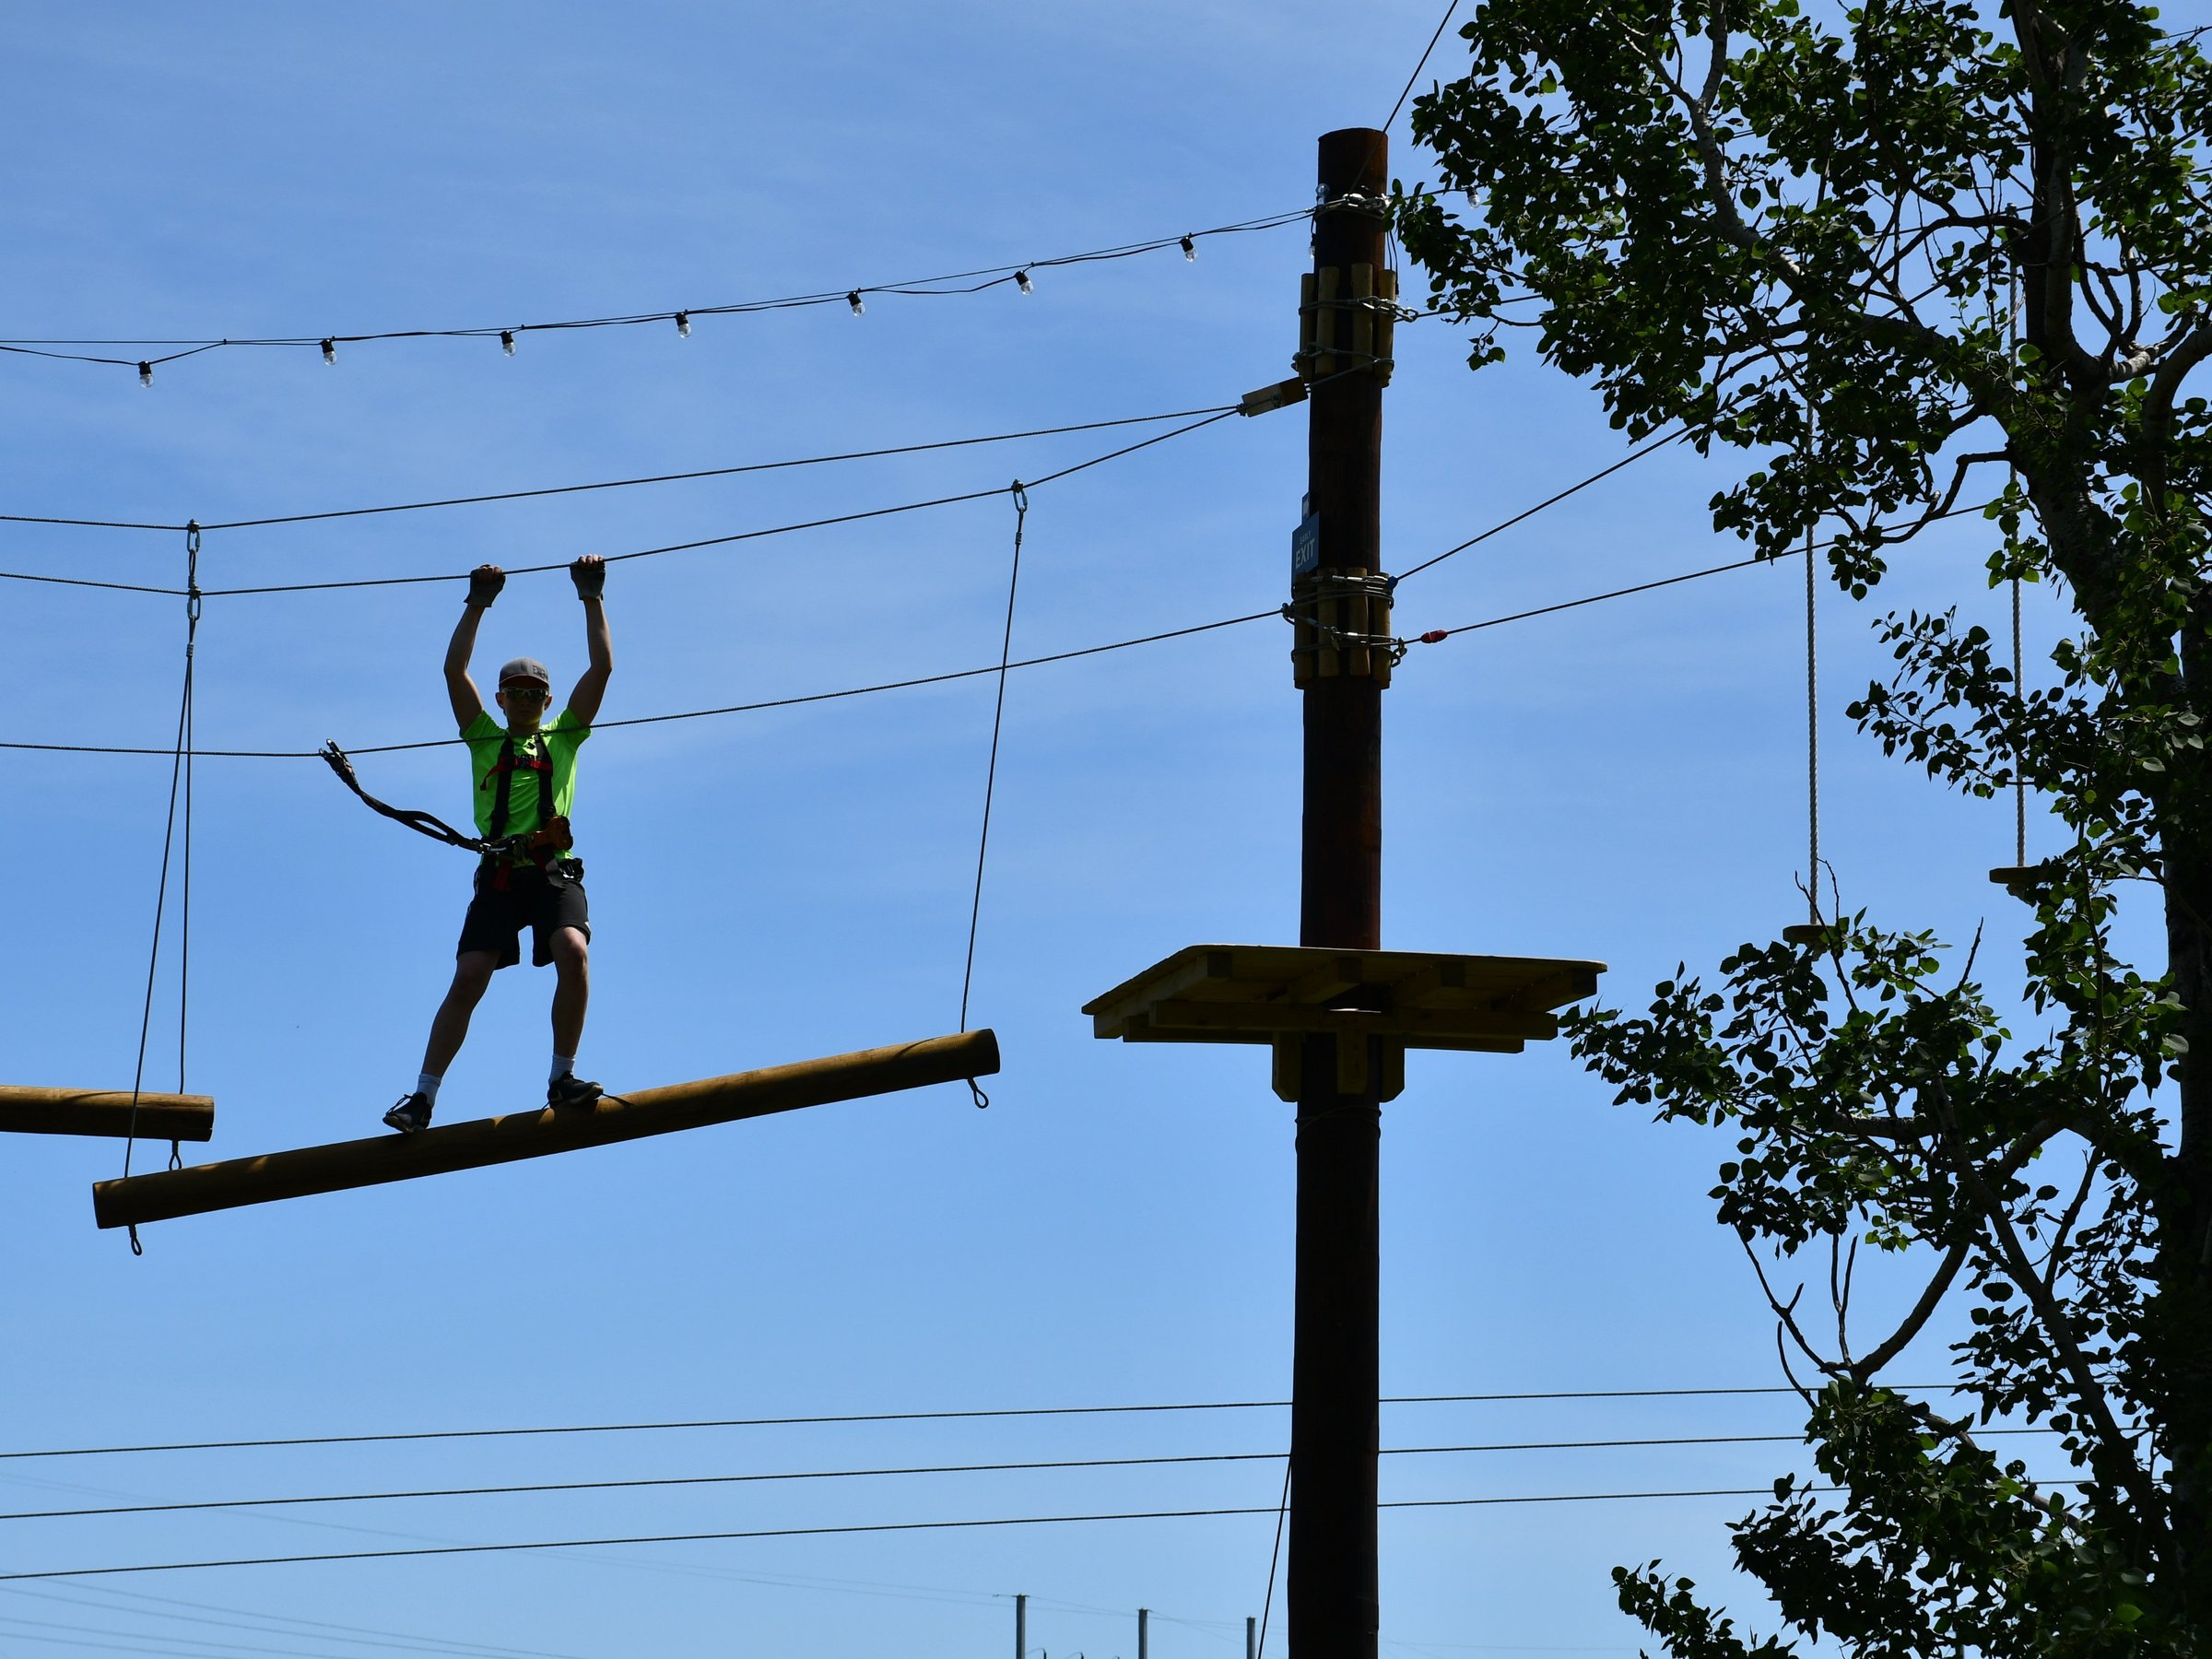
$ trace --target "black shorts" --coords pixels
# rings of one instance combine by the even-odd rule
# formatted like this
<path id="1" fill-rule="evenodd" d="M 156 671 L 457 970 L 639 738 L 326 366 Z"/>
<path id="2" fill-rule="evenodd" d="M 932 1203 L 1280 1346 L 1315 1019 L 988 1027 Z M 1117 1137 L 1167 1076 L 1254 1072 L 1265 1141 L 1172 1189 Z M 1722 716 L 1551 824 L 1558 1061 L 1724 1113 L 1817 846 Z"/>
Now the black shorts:
<path id="1" fill-rule="evenodd" d="M 560 928 L 574 927 L 589 941 L 591 935 L 581 860 L 556 861 L 547 874 L 532 865 L 498 871 L 478 867 L 475 893 L 466 912 L 455 954 L 483 951 L 496 955 L 495 969 L 519 962 L 519 931 L 526 924 L 534 931 L 533 965 L 545 966 L 552 961 L 552 941 Z"/>

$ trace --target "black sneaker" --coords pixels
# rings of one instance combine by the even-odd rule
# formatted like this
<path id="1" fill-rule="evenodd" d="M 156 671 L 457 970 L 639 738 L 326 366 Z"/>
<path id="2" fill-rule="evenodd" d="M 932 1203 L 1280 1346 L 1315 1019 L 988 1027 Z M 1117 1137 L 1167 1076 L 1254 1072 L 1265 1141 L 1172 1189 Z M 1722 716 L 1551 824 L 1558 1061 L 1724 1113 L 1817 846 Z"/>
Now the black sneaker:
<path id="1" fill-rule="evenodd" d="M 571 1074 L 550 1081 L 547 1088 L 547 1105 L 555 1107 L 589 1106 L 606 1093 L 600 1084 L 580 1078 Z"/>
<path id="2" fill-rule="evenodd" d="M 419 1093 L 412 1093 L 404 1097 L 383 1114 L 383 1121 L 388 1126 L 404 1134 L 412 1134 L 429 1127 L 432 1113 L 432 1104 L 427 1097 Z"/>

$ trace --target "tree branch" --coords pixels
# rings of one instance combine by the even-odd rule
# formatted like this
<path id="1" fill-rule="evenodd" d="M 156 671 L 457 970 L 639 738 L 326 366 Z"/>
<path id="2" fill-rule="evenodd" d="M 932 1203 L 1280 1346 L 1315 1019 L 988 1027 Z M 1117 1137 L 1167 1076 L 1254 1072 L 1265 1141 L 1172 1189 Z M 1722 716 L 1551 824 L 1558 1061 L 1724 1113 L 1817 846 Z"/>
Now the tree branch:
<path id="1" fill-rule="evenodd" d="M 2077 1220 L 2089 1194 L 2101 1160 L 2100 1153 L 2093 1151 L 2086 1161 L 2083 1176 L 2076 1193 L 2054 1232 L 2051 1248 L 2047 1255 L 2044 1280 L 2046 1289 L 2053 1292 L 2066 1241 Z"/>
<path id="2" fill-rule="evenodd" d="M 1946 1296 L 1970 1253 L 1970 1241 L 1962 1240 L 1952 1246 L 1907 1316 L 1892 1335 L 1864 1358 L 1848 1367 L 1853 1381 L 1865 1384 L 1879 1370 L 1897 1357 L 1920 1333 Z"/>
<path id="3" fill-rule="evenodd" d="M 1909 258 L 1927 241 L 1947 229 L 2003 229 L 2025 235 L 2030 228 L 2027 222 L 2009 211 L 1991 210 L 1972 215 L 1941 214 L 1921 226 L 1912 237 L 1899 247 L 1894 259 L 1900 263 Z"/>
<path id="4" fill-rule="evenodd" d="M 2075 335 L 2070 304 L 2071 276 L 2083 238 L 2068 171 L 2069 159 L 2044 135 L 2051 124 L 2031 108 L 2028 124 L 2038 135 L 2031 146 L 2032 193 L 2037 210 L 2030 233 L 2042 241 L 2036 257 L 2023 262 L 2023 273 L 2033 285 L 2037 302 L 2034 311 L 2038 347 L 2055 354 L 2077 382 L 2103 384 L 2104 360 L 2087 352 Z M 2046 35 L 2068 50 L 2072 38 L 2032 0 L 2015 0 L 2015 32 L 2035 100 L 2053 88 L 2053 66 L 2044 50 Z M 2057 85 L 2069 91 L 2077 88 L 2085 65 L 2069 49 Z"/>
<path id="5" fill-rule="evenodd" d="M 2009 449 L 2000 451 L 1973 453 L 1957 457 L 1954 477 L 1947 492 L 1939 502 L 1900 533 L 1893 533 L 1885 527 L 1879 534 L 1879 545 L 1895 545 L 1909 541 L 1930 524 L 1949 516 L 1961 488 L 1968 470 L 1972 465 L 2012 460 Z M 1959 425 L 1967 424 L 1971 417 L 1960 418 Z"/>
<path id="6" fill-rule="evenodd" d="M 1752 1246 L 1747 1233 L 1740 1229 L 1736 1236 L 1753 1267 L 1762 1291 L 1778 1321 L 1778 1345 L 1781 1332 L 1785 1330 L 1806 1358 L 1825 1374 L 1833 1377 L 1844 1374 L 1835 1363 L 1823 1357 L 1808 1341 L 1794 1319 L 1794 1308 L 1805 1291 L 1802 1284 L 1786 1304 L 1778 1298 Z"/>
<path id="7" fill-rule="evenodd" d="M 2010 1277 L 2028 1299 L 2051 1342 L 2055 1359 L 2072 1382 L 2080 1409 L 2095 1421 L 2102 1440 L 2108 1464 L 2146 1518 L 2159 1512 L 2158 1497 L 2112 1413 L 2110 1405 L 2091 1371 L 2069 1320 L 2036 1271 L 1997 1196 L 1964 1148 L 1947 1102 L 1938 1095 L 1933 1100 L 1954 1150 L 1951 1161 L 1961 1182 L 1971 1191 L 1989 1225 Z"/>
<path id="8" fill-rule="evenodd" d="M 2193 310 L 2185 311 L 2175 330 L 2157 347 L 2165 357 L 2153 377 L 2144 402 L 2141 429 L 2142 452 L 2137 469 L 2153 512 L 2163 514 L 2169 476 L 2166 458 L 2170 450 L 2173 406 L 2188 375 L 2212 353 L 2212 331 Z"/>

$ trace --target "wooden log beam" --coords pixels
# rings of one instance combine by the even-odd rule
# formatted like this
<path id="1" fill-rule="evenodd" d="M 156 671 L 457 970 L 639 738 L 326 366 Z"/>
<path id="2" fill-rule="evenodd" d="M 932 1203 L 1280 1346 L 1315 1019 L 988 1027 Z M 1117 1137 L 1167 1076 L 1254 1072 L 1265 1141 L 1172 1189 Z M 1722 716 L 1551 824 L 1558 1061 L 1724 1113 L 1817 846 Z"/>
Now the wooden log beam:
<path id="1" fill-rule="evenodd" d="M 1272 1034 L 1291 1031 L 1323 1034 L 1361 1033 L 1400 1039 L 1418 1047 L 1430 1035 L 1549 1041 L 1557 1036 L 1558 1021 L 1554 1015 L 1478 1008 L 1435 1010 L 1412 1009 L 1387 1013 L 1281 1005 L 1243 1005 L 1167 1000 L 1148 1009 L 1149 1033 L 1158 1041 L 1159 1032 L 1176 1030 Z"/>
<path id="2" fill-rule="evenodd" d="M 820 1104 L 994 1074 L 1000 1064 L 995 1034 L 988 1029 L 604 1098 L 589 1108 L 543 1109 L 398 1135 L 299 1149 L 100 1182 L 93 1189 L 97 1225 L 112 1228 L 470 1169 L 700 1127 Z"/>
<path id="3" fill-rule="evenodd" d="M 141 1092 L 134 1126 L 131 1092 L 23 1086 L 0 1086 L 0 1132 L 71 1135 L 204 1142 L 211 1138 L 215 1107 L 211 1096 Z"/>

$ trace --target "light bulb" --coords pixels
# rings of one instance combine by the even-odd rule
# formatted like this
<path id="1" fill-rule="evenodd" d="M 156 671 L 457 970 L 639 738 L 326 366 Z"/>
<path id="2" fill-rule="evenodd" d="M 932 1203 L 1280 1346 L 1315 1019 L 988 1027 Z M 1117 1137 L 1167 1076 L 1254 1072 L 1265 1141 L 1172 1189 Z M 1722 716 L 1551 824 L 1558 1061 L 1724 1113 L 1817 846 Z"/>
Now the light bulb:
<path id="1" fill-rule="evenodd" d="M 1180 243 L 1186 261 L 1194 263 L 1197 256 L 1195 244 L 1192 236 L 1186 234 L 1181 238 Z"/>
<path id="2" fill-rule="evenodd" d="M 320 341 L 320 348 L 323 360 L 326 365 L 335 365 L 335 337 L 325 337 Z"/>
<path id="3" fill-rule="evenodd" d="M 690 321 L 688 312 L 680 311 L 675 314 L 676 328 L 680 337 L 689 338 L 691 332 Z"/>
<path id="4" fill-rule="evenodd" d="M 1033 293 L 1033 287 L 1027 269 L 1015 272 L 1015 279 L 1019 292 L 1025 296 Z"/>
<path id="5" fill-rule="evenodd" d="M 514 332 L 511 329 L 501 329 L 500 336 L 503 353 L 512 358 L 515 353 Z"/>
<path id="6" fill-rule="evenodd" d="M 150 387 L 153 382 L 153 371 L 150 361 L 141 360 L 137 365 L 138 377 L 141 386 Z"/>
<path id="7" fill-rule="evenodd" d="M 851 309 L 852 314 L 857 317 L 864 314 L 865 307 L 860 291 L 856 289 L 847 293 L 846 300 Z"/>

